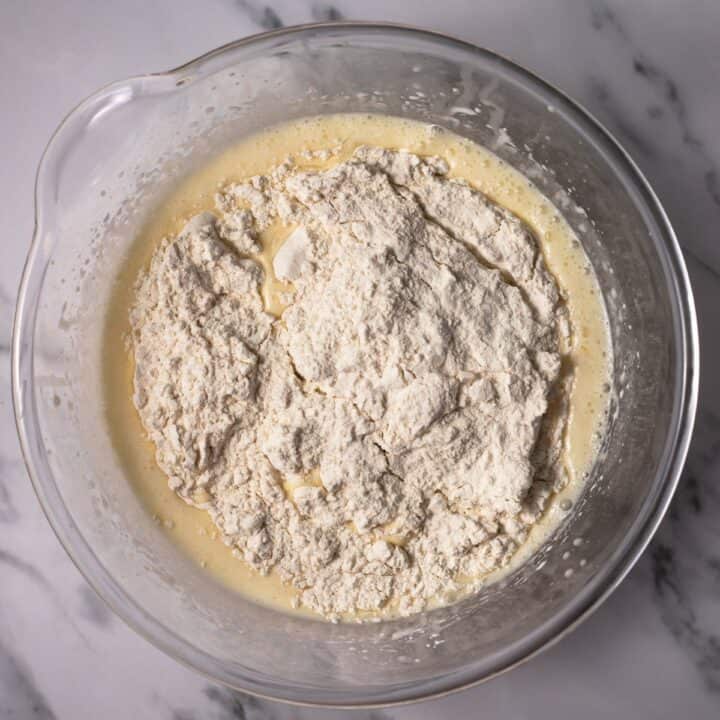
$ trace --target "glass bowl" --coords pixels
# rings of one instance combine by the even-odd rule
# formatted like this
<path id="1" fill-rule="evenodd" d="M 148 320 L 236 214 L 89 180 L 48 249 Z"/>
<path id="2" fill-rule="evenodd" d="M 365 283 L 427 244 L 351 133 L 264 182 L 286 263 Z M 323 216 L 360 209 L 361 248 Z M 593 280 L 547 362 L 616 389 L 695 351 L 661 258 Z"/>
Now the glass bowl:
<path id="1" fill-rule="evenodd" d="M 137 77 L 105 87 L 76 108 L 56 131 L 41 161 L 36 186 L 36 227 L 18 299 L 13 346 L 13 391 L 18 429 L 30 476 L 45 511 L 61 542 L 90 584 L 126 622 L 167 653 L 217 681 L 252 693 L 292 702 L 348 706 L 396 703 L 437 695 L 481 681 L 515 665 L 561 637 L 609 595 L 641 554 L 670 502 L 686 454 L 697 400 L 698 339 L 691 291 L 679 247 L 662 207 L 635 165 L 606 131 L 574 102 L 532 74 L 492 52 L 440 35 L 397 26 L 344 23 L 291 28 L 232 43 L 170 72 Z M 437 123 L 488 147 L 528 176 L 556 203 L 578 235 L 597 272 L 609 314 L 614 355 L 612 417 L 601 454 L 578 503 L 538 554 L 506 579 L 454 605 L 403 619 L 364 624 L 334 624 L 279 612 L 245 599 L 214 582 L 174 546 L 135 497 L 115 456 L 104 419 L 100 361 L 104 314 L 113 280 L 139 228 L 175 181 L 248 134 L 292 118 L 334 112 L 373 112 Z"/>

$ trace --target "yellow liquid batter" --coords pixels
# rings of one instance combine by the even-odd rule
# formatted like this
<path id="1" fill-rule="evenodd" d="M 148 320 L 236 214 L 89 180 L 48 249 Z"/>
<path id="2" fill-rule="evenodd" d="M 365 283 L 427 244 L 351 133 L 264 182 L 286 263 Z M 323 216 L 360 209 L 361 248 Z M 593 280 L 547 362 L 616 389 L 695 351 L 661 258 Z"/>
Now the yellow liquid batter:
<path id="1" fill-rule="evenodd" d="M 566 296 L 573 332 L 570 355 L 574 377 L 564 459 L 570 479 L 568 486 L 554 498 L 544 518 L 534 528 L 529 539 L 502 574 L 524 562 L 562 518 L 563 508 L 577 496 L 586 473 L 591 469 L 605 421 L 608 398 L 605 391 L 611 356 L 605 311 L 599 287 L 580 244 L 554 205 L 522 175 L 489 151 L 450 132 L 439 132 L 422 123 L 375 115 L 331 115 L 301 120 L 272 128 L 241 142 L 180 183 L 139 235 L 118 278 L 108 312 L 103 362 L 108 425 L 118 457 L 128 479 L 149 511 L 186 553 L 218 580 L 249 597 L 283 610 L 311 614 L 292 607 L 296 592 L 273 575 L 263 576 L 232 554 L 232 550 L 224 545 L 207 513 L 187 505 L 169 489 L 166 477 L 154 461 L 154 447 L 147 439 L 132 400 L 133 361 L 131 353 L 117 355 L 117 339 L 130 333 L 128 313 L 134 299 L 134 283 L 163 237 L 178 233 L 191 216 L 214 207 L 214 195 L 221 186 L 268 172 L 291 155 L 300 168 L 325 168 L 349 158 L 359 145 L 369 145 L 443 157 L 450 165 L 450 176 L 462 178 L 526 222 L 538 239 L 547 264 Z M 269 228 L 260 238 L 262 251 L 256 258 L 267 274 L 262 293 L 267 311 L 280 316 L 283 306 L 280 296 L 289 287 L 275 278 L 271 261 L 291 230 L 278 224 Z M 302 158 L 305 152 L 332 149 L 330 160 Z"/>

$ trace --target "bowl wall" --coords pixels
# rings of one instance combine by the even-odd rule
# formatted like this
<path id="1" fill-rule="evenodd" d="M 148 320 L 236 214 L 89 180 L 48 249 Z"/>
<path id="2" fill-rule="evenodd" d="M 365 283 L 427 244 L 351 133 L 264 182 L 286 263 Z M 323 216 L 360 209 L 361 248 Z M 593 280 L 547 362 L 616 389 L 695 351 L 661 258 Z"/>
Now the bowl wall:
<path id="1" fill-rule="evenodd" d="M 642 551 L 669 501 L 684 457 L 694 410 L 697 355 L 692 301 L 679 250 L 661 208 L 632 163 L 598 125 L 557 91 L 499 56 L 453 40 L 408 29 L 366 25 L 308 26 L 235 43 L 173 72 L 115 83 L 83 103 L 61 126 L 43 158 L 37 186 L 37 228 L 18 307 L 14 363 L 16 403 L 20 433 L 33 481 L 56 532 L 88 580 L 122 617 L 170 654 L 216 679 L 242 689 L 287 700 L 342 705 L 388 703 L 439 693 L 483 679 L 516 663 L 555 639 L 611 590 Z M 141 225 L 174 182 L 248 134 L 294 118 L 332 112 L 374 112 L 436 123 L 485 145 L 528 176 L 556 203 L 578 235 L 595 267 L 608 310 L 614 353 L 612 421 L 600 457 L 579 503 L 537 556 L 503 582 L 453 606 L 405 619 L 364 625 L 332 624 L 282 614 L 250 602 L 219 586 L 177 550 L 144 510 L 123 476 L 105 425 L 100 361 L 104 315 L 113 281 Z"/>

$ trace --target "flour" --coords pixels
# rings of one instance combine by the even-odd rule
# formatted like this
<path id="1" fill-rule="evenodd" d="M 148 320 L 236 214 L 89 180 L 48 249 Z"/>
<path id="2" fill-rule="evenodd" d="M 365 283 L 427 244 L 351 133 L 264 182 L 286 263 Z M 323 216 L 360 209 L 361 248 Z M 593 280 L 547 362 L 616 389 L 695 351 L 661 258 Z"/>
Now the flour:
<path id="1" fill-rule="evenodd" d="M 566 483 L 561 453 L 570 378 L 560 365 L 569 332 L 565 306 L 532 235 L 518 219 L 460 181 L 448 179 L 445 161 L 375 148 L 360 148 L 350 160 L 323 171 L 301 171 L 288 161 L 268 175 L 225 188 L 218 197 L 217 214 L 197 215 L 178 236 L 165 239 L 139 283 L 131 318 L 135 356 L 134 401 L 172 488 L 187 502 L 207 510 L 234 552 L 262 573 L 274 572 L 297 589 L 300 603 L 329 617 L 387 608 L 407 615 L 475 586 L 468 581 L 505 565 L 543 512 L 551 495 Z M 258 251 L 265 228 L 280 222 L 293 229 L 273 260 L 274 275 L 292 283 L 280 318 L 267 313 L 260 294 L 265 275 L 251 255 Z"/>

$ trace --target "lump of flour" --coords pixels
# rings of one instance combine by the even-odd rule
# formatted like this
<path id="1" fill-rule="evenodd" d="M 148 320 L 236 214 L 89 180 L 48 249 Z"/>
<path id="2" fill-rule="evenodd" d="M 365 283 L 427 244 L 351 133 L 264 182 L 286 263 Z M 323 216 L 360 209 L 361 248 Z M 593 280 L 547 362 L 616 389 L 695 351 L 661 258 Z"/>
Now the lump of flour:
<path id="1" fill-rule="evenodd" d="M 185 501 L 208 510 L 227 543 L 260 573 L 275 572 L 299 591 L 299 602 L 329 617 L 388 608 L 405 615 L 457 594 L 467 582 L 507 563 L 564 479 L 561 457 L 569 378 L 561 370 L 561 353 L 568 331 L 565 307 L 533 236 L 519 220 L 461 181 L 448 179 L 445 161 L 375 148 L 359 148 L 351 159 L 321 171 L 300 171 L 288 161 L 270 174 L 225 188 L 218 198 L 218 213 L 197 215 L 178 236 L 165 239 L 140 282 L 131 316 L 136 369 L 134 401 L 172 487 Z M 266 313 L 262 300 L 263 269 L 251 258 L 266 226 L 279 221 L 289 226 L 289 238 L 274 257 L 274 273 L 293 285 L 281 318 Z"/>

